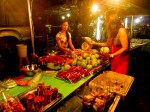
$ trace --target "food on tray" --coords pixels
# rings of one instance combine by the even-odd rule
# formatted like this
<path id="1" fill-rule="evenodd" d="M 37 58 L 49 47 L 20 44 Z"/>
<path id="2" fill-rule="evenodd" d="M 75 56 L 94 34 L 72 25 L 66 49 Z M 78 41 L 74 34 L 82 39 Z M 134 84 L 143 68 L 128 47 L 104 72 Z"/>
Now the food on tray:
<path id="1" fill-rule="evenodd" d="M 115 95 L 110 93 L 104 92 L 103 91 L 99 92 L 95 90 L 94 90 L 89 94 L 84 96 L 83 98 L 82 105 L 83 103 L 83 108 L 88 110 L 88 112 L 103 112 L 105 107 L 106 103 L 112 99 L 114 99 Z"/>
<path id="2" fill-rule="evenodd" d="M 55 87 L 56 88 L 51 88 L 51 86 L 47 86 L 43 83 L 38 83 L 38 88 L 33 89 L 25 93 L 20 96 L 21 100 L 26 107 L 28 111 L 35 111 L 33 112 L 37 111 L 36 112 L 42 111 L 42 112 L 51 106 L 59 100 L 60 97 L 61 99 L 61 94 L 59 93 L 57 88 Z"/>
<path id="3" fill-rule="evenodd" d="M 4 91 L 6 92 L 2 92 L 3 100 L 4 100 L 1 105 L 2 109 L 3 112 L 24 112 L 26 109 L 25 108 L 17 97 L 11 96 L 8 92 Z"/>
<path id="4" fill-rule="evenodd" d="M 59 78 L 66 80 L 70 82 L 74 83 L 80 80 L 82 76 L 83 77 L 86 77 L 90 75 L 90 74 L 89 70 L 85 69 L 84 69 L 80 66 L 75 67 L 77 66 L 73 66 L 71 67 L 67 70 L 61 70 L 57 73 L 56 77 Z"/>

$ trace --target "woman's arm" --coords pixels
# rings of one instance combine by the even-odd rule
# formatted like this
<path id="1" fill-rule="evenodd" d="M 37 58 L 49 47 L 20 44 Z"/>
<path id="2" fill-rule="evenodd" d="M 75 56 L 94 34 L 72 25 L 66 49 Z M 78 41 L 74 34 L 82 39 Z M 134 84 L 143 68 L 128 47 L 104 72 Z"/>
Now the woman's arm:
<path id="1" fill-rule="evenodd" d="M 75 48 L 72 42 L 71 36 L 70 38 L 69 36 L 69 40 L 68 40 L 70 48 L 73 50 L 75 50 Z"/>
<path id="2" fill-rule="evenodd" d="M 129 46 L 128 42 L 128 38 L 127 33 L 125 28 L 120 28 L 118 32 L 118 35 L 117 36 L 121 37 L 119 38 L 121 43 L 122 47 L 121 49 L 114 53 L 113 52 L 113 56 L 119 55 L 120 54 L 126 51 L 128 51 L 129 47 L 128 44 Z"/>
<path id="3" fill-rule="evenodd" d="M 95 45 L 103 47 L 108 46 L 107 42 L 95 42 L 95 41 L 91 43 L 94 45 Z"/>

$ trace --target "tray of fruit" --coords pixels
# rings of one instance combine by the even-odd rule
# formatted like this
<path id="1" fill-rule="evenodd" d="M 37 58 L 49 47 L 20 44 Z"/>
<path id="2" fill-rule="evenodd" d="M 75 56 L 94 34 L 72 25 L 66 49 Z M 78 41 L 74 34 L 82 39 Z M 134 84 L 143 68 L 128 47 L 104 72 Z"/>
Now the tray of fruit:
<path id="1" fill-rule="evenodd" d="M 90 71 L 86 69 L 84 69 L 80 66 L 73 66 L 71 67 L 67 70 L 61 70 L 56 74 L 56 78 L 62 79 L 72 83 L 76 83 L 78 81 L 82 78 L 84 78 L 90 75 Z"/>
<path id="2" fill-rule="evenodd" d="M 62 98 L 62 94 L 60 93 L 59 93 L 57 88 L 52 88 L 49 86 L 45 86 L 44 83 L 39 83 L 37 88 L 34 88 L 27 91 L 23 93 L 18 95 L 18 99 L 19 98 L 21 103 L 23 104 L 26 109 L 26 112 L 30 112 L 28 111 L 33 112 L 31 111 L 36 112 L 43 112 L 50 108 L 57 102 Z"/>

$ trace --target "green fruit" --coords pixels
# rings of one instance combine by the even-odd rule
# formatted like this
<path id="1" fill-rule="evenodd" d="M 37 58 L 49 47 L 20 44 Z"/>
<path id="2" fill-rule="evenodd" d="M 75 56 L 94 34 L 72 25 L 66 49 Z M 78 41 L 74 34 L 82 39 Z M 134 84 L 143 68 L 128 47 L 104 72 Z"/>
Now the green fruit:
<path id="1" fill-rule="evenodd" d="M 82 56 L 79 56 L 78 59 L 78 61 L 81 61 L 83 59 Z"/>
<path id="2" fill-rule="evenodd" d="M 86 57 L 87 62 L 89 59 L 90 61 L 90 57 Z"/>
<path id="3" fill-rule="evenodd" d="M 95 58 L 97 58 L 98 60 L 99 56 L 98 54 L 97 54 L 95 54 Z"/>
<path id="4" fill-rule="evenodd" d="M 82 60 L 81 65 L 83 68 L 86 68 L 87 64 L 83 61 Z"/>
<path id="5" fill-rule="evenodd" d="M 73 62 L 72 60 L 72 66 L 76 66 L 77 64 L 77 58 L 74 58 Z"/>
<path id="6" fill-rule="evenodd" d="M 101 61 L 99 58 L 97 61 L 98 66 L 99 64 L 100 66 Z"/>
<path id="7" fill-rule="evenodd" d="M 93 54 L 92 56 L 91 54 L 91 60 L 96 58 L 97 57 Z"/>
<path id="8" fill-rule="evenodd" d="M 80 62 L 83 62 L 87 64 L 87 60 L 84 59 Z"/>
<path id="9" fill-rule="evenodd" d="M 90 64 L 91 64 L 92 61 L 91 60 L 87 60 L 87 63 Z"/>
<path id="10" fill-rule="evenodd" d="M 90 64 L 89 63 L 86 67 L 86 69 L 92 69 L 92 65 Z"/>
<path id="11" fill-rule="evenodd" d="M 88 53 L 83 53 L 82 57 L 85 59 L 87 56 L 88 58 Z"/>
<path id="12" fill-rule="evenodd" d="M 65 65 L 64 66 L 64 70 L 69 70 L 71 66 L 67 64 Z"/>
<path id="13" fill-rule="evenodd" d="M 92 66 L 95 67 L 97 67 L 97 62 L 93 60 L 92 62 Z"/>
<path id="14" fill-rule="evenodd" d="M 77 61 L 77 66 L 80 66 L 81 65 L 81 61 Z"/>
<path id="15" fill-rule="evenodd" d="M 94 49 L 92 50 L 92 54 L 97 54 L 98 52 L 98 50 Z"/>

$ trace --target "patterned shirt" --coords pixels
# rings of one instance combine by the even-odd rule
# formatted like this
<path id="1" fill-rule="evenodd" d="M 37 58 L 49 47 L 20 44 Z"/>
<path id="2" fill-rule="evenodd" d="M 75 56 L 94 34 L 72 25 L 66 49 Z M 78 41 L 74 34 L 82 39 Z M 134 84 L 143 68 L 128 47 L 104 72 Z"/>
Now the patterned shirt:
<path id="1" fill-rule="evenodd" d="M 64 35 L 63 34 L 60 30 L 56 35 L 56 40 L 60 40 L 61 46 L 67 48 L 68 46 L 68 41 L 66 36 Z M 69 36 L 69 38 L 71 38 L 71 34 L 68 32 L 67 32 Z"/>

